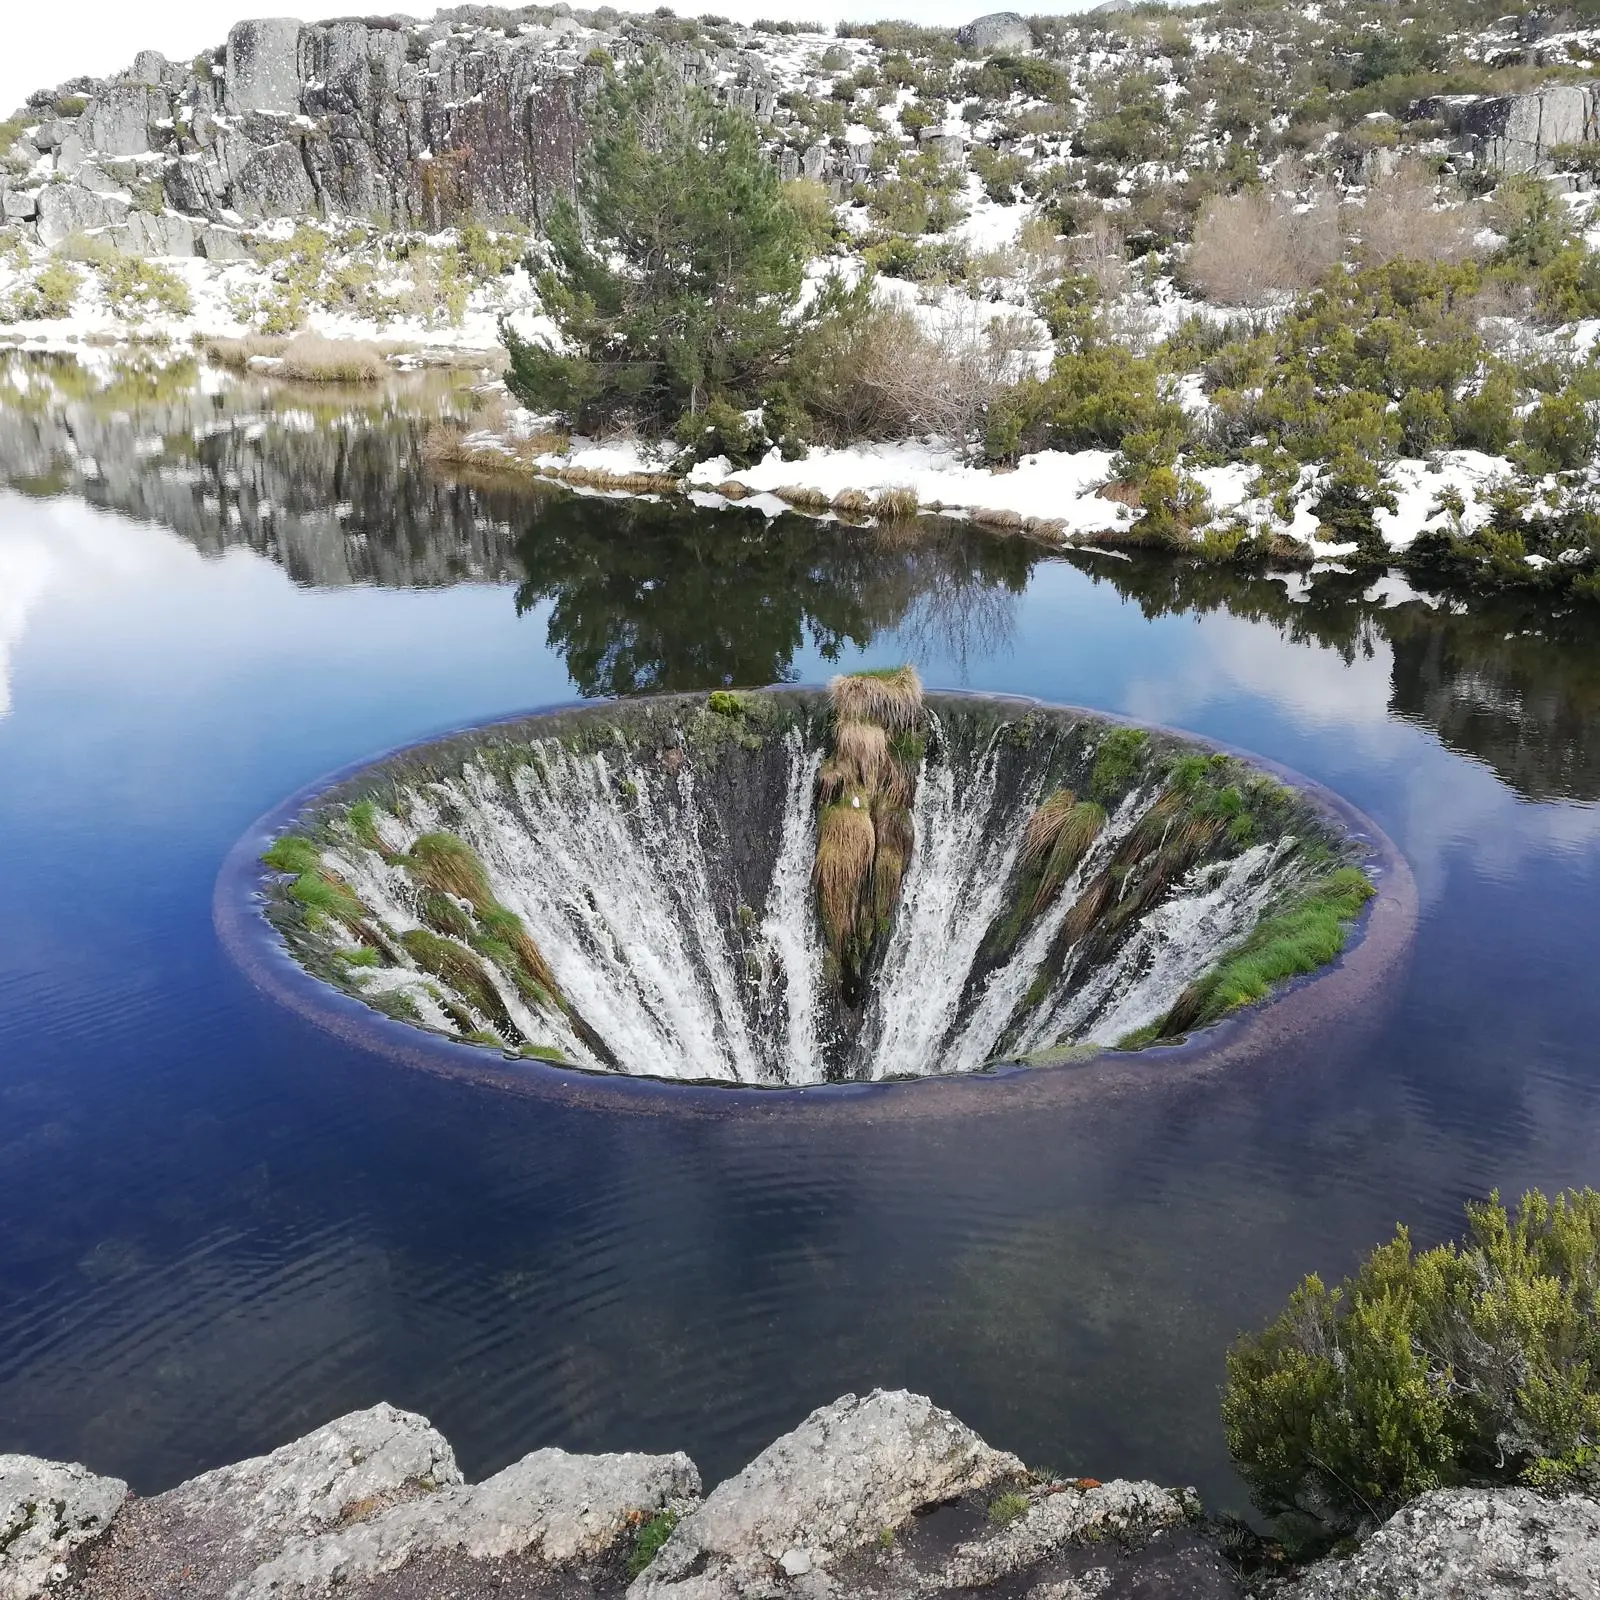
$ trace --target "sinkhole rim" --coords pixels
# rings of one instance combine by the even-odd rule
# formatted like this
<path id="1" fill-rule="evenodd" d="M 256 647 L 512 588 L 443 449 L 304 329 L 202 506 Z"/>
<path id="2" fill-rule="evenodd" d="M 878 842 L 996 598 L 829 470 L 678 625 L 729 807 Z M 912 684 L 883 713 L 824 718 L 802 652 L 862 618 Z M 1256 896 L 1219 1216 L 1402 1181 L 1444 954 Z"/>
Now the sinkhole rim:
<path id="1" fill-rule="evenodd" d="M 737 1107 L 826 1112 L 845 1104 L 858 1114 L 864 1100 L 883 1110 L 968 1114 L 1172 1083 L 1236 1064 L 1261 1059 L 1330 1023 L 1349 1029 L 1354 1017 L 1373 1018 L 1405 970 L 1419 911 L 1415 883 L 1407 858 L 1376 822 L 1337 791 L 1280 762 L 1222 740 L 1108 710 L 1011 693 L 927 687 L 926 698 L 969 701 L 1088 717 L 1182 740 L 1205 751 L 1230 755 L 1277 779 L 1320 809 L 1360 851 L 1359 863 L 1375 890 L 1352 926 L 1344 952 L 1316 972 L 1293 978 L 1269 995 L 1177 1040 L 1125 1052 L 1109 1045 L 1077 1059 L 1047 1064 L 1002 1063 L 976 1071 L 839 1083 L 765 1085 L 621 1073 L 506 1055 L 386 1016 L 304 968 L 266 914 L 266 884 L 273 875 L 260 858 L 271 842 L 333 790 L 390 761 L 493 732 L 578 711 L 602 716 L 608 707 L 702 703 L 711 690 L 559 701 L 439 730 L 359 759 L 315 778 L 255 820 L 227 853 L 213 889 L 213 926 L 225 951 L 253 986 L 313 1026 L 361 1049 L 433 1075 L 516 1093 L 656 1114 L 669 1110 L 705 1114 Z M 827 694 L 825 684 L 776 683 L 742 692 L 815 697 Z"/>

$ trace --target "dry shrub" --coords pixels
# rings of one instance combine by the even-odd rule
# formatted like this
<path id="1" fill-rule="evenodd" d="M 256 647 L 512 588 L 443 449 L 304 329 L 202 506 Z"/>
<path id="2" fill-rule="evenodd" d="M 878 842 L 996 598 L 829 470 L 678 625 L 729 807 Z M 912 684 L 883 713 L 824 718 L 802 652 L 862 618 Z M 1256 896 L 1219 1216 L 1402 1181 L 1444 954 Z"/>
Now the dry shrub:
<path id="1" fill-rule="evenodd" d="M 856 800 L 855 805 L 848 802 L 827 806 L 820 817 L 815 869 L 815 877 L 820 915 L 835 949 L 841 947 L 854 931 L 862 881 L 874 862 L 875 832 L 870 812 Z"/>
<path id="2" fill-rule="evenodd" d="M 915 727 L 921 715 L 923 691 L 919 677 L 913 667 L 906 665 L 890 671 L 835 676 L 828 686 L 837 724 L 841 726 L 854 722 L 870 722 L 890 731 L 909 731 Z"/>
<path id="3" fill-rule="evenodd" d="M 211 363 L 236 371 L 244 371 L 255 358 L 274 358 L 281 355 L 288 341 L 285 337 L 259 334 L 251 334 L 241 338 L 209 338 L 203 344 L 204 354 Z"/>
<path id="4" fill-rule="evenodd" d="M 1389 177 L 1373 184 L 1362 204 L 1349 206 L 1346 220 L 1364 264 L 1378 266 L 1400 258 L 1456 264 L 1480 253 L 1475 239 L 1483 223 L 1476 204 L 1442 205 L 1437 180 L 1416 162 L 1405 162 Z"/>
<path id="5" fill-rule="evenodd" d="M 1336 202 L 1328 191 L 1317 191 L 1309 205 L 1299 209 L 1282 197 L 1248 191 L 1211 200 L 1196 226 L 1194 240 L 1184 266 L 1184 278 L 1208 300 L 1229 305 L 1255 305 L 1310 289 L 1341 259 L 1341 244 Z"/>
<path id="6" fill-rule="evenodd" d="M 1126 294 L 1131 278 L 1131 270 L 1127 259 L 1123 234 L 1105 214 L 1094 215 L 1083 230 L 1066 240 L 1067 256 L 1074 270 L 1095 279 L 1102 300 L 1114 301 Z"/>
<path id="7" fill-rule="evenodd" d="M 898 439 L 932 434 L 957 443 L 973 438 L 992 399 L 1033 367 L 1031 358 L 1039 347 L 1039 332 L 1032 320 L 1015 315 L 985 319 L 977 309 L 948 315 L 929 328 L 906 306 L 882 303 L 819 333 L 807 355 L 806 401 L 825 443 L 845 444 L 864 439 Z"/>
<path id="8" fill-rule="evenodd" d="M 330 339 L 313 333 L 303 333 L 295 336 L 283 350 L 278 373 L 283 377 L 302 382 L 353 383 L 376 383 L 389 374 L 390 369 L 377 348 L 366 342 Z"/>

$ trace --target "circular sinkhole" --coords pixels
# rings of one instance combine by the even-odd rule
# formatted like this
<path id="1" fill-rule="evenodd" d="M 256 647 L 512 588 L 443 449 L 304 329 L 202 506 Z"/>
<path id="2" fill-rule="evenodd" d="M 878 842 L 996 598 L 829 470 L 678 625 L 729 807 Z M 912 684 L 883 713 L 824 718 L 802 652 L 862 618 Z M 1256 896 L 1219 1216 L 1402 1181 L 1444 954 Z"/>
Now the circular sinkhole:
<path id="1" fill-rule="evenodd" d="M 343 1032 L 396 1035 L 594 1073 L 767 1088 L 968 1075 L 1003 1064 L 1046 1065 L 1176 1042 L 1306 985 L 1363 937 L 1375 904 L 1406 901 L 1410 876 L 1382 834 L 1347 803 L 1275 766 L 1174 732 L 1014 697 L 924 692 L 911 669 L 838 677 L 826 690 L 777 688 L 589 704 L 497 722 L 407 748 L 334 778 L 285 806 L 239 846 L 218 890 L 218 929 L 264 986 Z"/>

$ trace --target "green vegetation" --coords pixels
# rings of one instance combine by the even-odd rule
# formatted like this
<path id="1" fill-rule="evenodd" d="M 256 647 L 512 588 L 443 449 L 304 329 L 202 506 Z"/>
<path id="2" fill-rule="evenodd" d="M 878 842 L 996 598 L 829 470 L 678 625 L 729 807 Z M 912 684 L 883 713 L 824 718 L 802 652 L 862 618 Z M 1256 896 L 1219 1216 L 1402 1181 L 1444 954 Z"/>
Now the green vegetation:
<path id="1" fill-rule="evenodd" d="M 1281 1519 L 1286 1533 L 1304 1548 L 1371 1529 L 1412 1497 L 1442 1485 L 1519 1482 L 1544 1490 L 1600 1488 L 1600 1195 L 1586 1189 L 1549 1199 L 1532 1190 L 1511 1213 L 1496 1196 L 1467 1208 L 1467 1239 L 1418 1253 L 1403 1226 L 1339 1287 L 1329 1290 L 1315 1274 L 1305 1279 L 1282 1314 L 1262 1333 L 1241 1339 L 1229 1355 L 1223 1417 L 1230 1452 L 1262 1510 Z"/>
<path id="2" fill-rule="evenodd" d="M 991 1500 L 987 1508 L 987 1518 L 993 1525 L 1004 1526 L 1015 1521 L 1027 1513 L 1030 1503 L 1026 1495 L 1018 1491 L 1006 1491 Z"/>
<path id="3" fill-rule="evenodd" d="M 105 300 L 115 315 L 124 321 L 137 321 L 153 316 L 186 317 L 193 312 L 193 299 L 187 284 L 172 270 L 140 257 L 113 252 L 97 261 L 96 268 Z"/>
<path id="4" fill-rule="evenodd" d="M 1141 770 L 1150 735 L 1143 730 L 1135 728 L 1114 728 L 1104 735 L 1099 746 L 1090 782 L 1090 790 L 1098 802 L 1110 803 L 1120 799 L 1131 786 Z"/>
<path id="5" fill-rule="evenodd" d="M 1086 855 L 1106 822 L 1105 808 L 1093 802 L 1079 801 L 1072 790 L 1064 789 L 1047 796 L 1027 823 L 1019 860 L 1020 867 L 1033 881 L 1022 897 L 1025 918 L 1035 918 L 1055 900 L 1065 882 Z"/>
<path id="6" fill-rule="evenodd" d="M 789 316 L 801 286 L 806 228 L 762 151 L 751 119 L 684 85 L 663 62 L 651 62 L 632 74 L 607 80 L 591 118 L 579 207 L 560 203 L 549 222 L 549 267 L 540 279 L 541 296 L 570 349 L 560 352 L 520 340 L 508 325 L 502 329 L 511 358 L 508 387 L 528 407 L 561 412 L 580 428 L 631 415 L 667 431 L 716 402 L 749 408 L 778 369 L 797 335 Z"/>
<path id="7" fill-rule="evenodd" d="M 1161 1025 L 1157 1036 L 1170 1038 L 1210 1023 L 1228 1012 L 1264 998 L 1276 983 L 1320 969 L 1342 953 L 1351 923 L 1375 890 L 1361 870 L 1348 867 L 1335 870 L 1302 894 L 1290 906 L 1257 924 L 1246 941 L 1183 993 Z"/>
<path id="8" fill-rule="evenodd" d="M 627 1568 L 629 1579 L 637 1578 L 646 1569 L 673 1532 L 679 1519 L 677 1512 L 669 1509 L 659 1512 L 639 1526 L 628 1559 Z"/>
<path id="9" fill-rule="evenodd" d="M 264 854 L 262 860 L 270 868 L 291 878 L 287 893 L 304 910 L 308 923 L 314 927 L 326 920 L 338 922 L 352 932 L 364 932 L 365 908 L 351 889 L 322 864 L 321 853 L 309 838 L 293 834 L 281 836 Z"/>
<path id="10" fill-rule="evenodd" d="M 0 323 L 21 321 L 62 319 L 71 315 L 83 283 L 82 275 L 64 260 L 52 259 L 42 266 L 21 286 L 0 299 Z"/>

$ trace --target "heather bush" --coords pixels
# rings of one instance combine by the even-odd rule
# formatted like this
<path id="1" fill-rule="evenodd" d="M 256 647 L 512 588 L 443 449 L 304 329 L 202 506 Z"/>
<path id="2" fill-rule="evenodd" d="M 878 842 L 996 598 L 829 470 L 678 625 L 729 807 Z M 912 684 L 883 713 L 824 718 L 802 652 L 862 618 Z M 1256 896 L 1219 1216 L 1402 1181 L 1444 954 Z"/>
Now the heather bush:
<path id="1" fill-rule="evenodd" d="M 1587 1189 L 1549 1199 L 1531 1190 L 1511 1212 L 1496 1197 L 1469 1207 L 1466 1240 L 1418 1253 L 1403 1226 L 1339 1287 L 1329 1290 L 1316 1274 L 1305 1279 L 1274 1323 L 1237 1343 L 1228 1357 L 1223 1416 L 1229 1450 L 1260 1508 L 1312 1540 L 1366 1532 L 1420 1492 L 1453 1484 L 1518 1482 L 1549 1489 L 1600 1486 L 1600 1195 Z"/>

